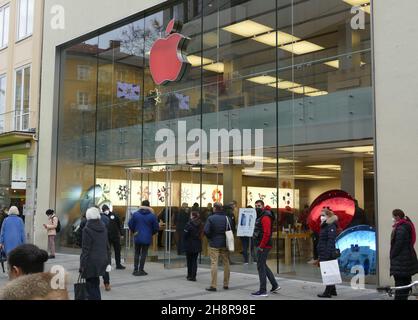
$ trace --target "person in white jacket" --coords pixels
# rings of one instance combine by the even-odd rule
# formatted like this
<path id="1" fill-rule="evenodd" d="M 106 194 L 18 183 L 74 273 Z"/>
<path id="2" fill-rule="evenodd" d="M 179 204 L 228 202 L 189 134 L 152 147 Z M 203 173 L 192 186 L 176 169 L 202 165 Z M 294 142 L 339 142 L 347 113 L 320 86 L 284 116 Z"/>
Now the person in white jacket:
<path id="1" fill-rule="evenodd" d="M 47 230 L 48 240 L 48 249 L 50 253 L 49 259 L 55 259 L 55 239 L 57 232 L 56 230 L 58 225 L 58 218 L 55 214 L 54 210 L 50 209 L 46 210 L 46 214 L 48 217 L 48 224 L 43 225 L 46 230 Z"/>

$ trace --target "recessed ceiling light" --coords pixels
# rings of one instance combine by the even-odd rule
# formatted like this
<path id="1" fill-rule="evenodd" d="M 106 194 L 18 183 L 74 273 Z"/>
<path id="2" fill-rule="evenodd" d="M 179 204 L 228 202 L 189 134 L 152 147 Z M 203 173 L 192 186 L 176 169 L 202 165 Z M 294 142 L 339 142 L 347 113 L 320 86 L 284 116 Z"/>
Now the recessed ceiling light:
<path id="1" fill-rule="evenodd" d="M 219 62 L 215 63 L 209 64 L 205 66 L 203 66 L 203 69 L 210 71 L 212 71 L 218 73 L 224 73 L 224 63 Z"/>
<path id="2" fill-rule="evenodd" d="M 276 83 L 269 84 L 269 86 L 284 90 L 285 90 L 296 87 L 301 86 L 301 84 L 289 81 L 284 80 L 280 80 L 278 81 L 280 82 Z"/>
<path id="3" fill-rule="evenodd" d="M 259 76 L 247 79 L 248 81 L 253 82 L 259 84 L 267 84 L 276 83 L 277 79 L 278 78 L 270 76 L 264 75 L 263 76 Z"/>
<path id="4" fill-rule="evenodd" d="M 338 148 L 337 150 L 349 152 L 356 153 L 368 153 L 372 154 L 374 151 L 374 147 L 372 146 L 358 146 L 360 147 L 356 147 Z"/>
<path id="5" fill-rule="evenodd" d="M 300 55 L 309 53 L 322 50 L 325 48 L 308 41 L 301 41 L 299 42 L 293 43 L 278 47 L 281 49 L 295 54 Z"/>
<path id="6" fill-rule="evenodd" d="M 248 20 L 233 24 L 229 26 L 222 28 L 224 30 L 231 33 L 245 37 L 251 37 L 264 33 L 268 32 L 273 30 L 273 29 L 269 27 L 251 20 Z"/>
<path id="7" fill-rule="evenodd" d="M 343 1 L 352 6 L 360 6 L 365 4 L 369 4 L 370 2 L 370 0 L 343 0 Z"/>
<path id="8" fill-rule="evenodd" d="M 299 179 L 310 179 L 314 180 L 327 179 L 335 179 L 335 177 L 328 176 L 312 175 L 294 175 L 294 178 Z"/>
<path id="9" fill-rule="evenodd" d="M 215 62 L 212 60 L 207 58 L 203 58 L 199 56 L 195 55 L 191 55 L 187 57 L 187 58 L 190 64 L 194 67 L 198 67 L 202 65 L 202 61 L 203 63 L 203 65 L 206 65 Z"/>
<path id="10" fill-rule="evenodd" d="M 318 92 L 319 90 L 315 88 L 308 86 L 301 86 L 297 87 L 288 89 L 290 91 L 299 94 L 306 94 L 306 95 L 310 93 Z"/>
<path id="11" fill-rule="evenodd" d="M 339 69 L 339 60 L 332 60 L 334 61 L 329 61 L 324 63 L 324 64 L 334 68 Z"/>
<path id="12" fill-rule="evenodd" d="M 313 97 L 327 95 L 330 93 L 326 91 L 314 91 L 316 92 L 306 93 L 304 94 L 307 96 Z"/>
<path id="13" fill-rule="evenodd" d="M 322 169 L 326 169 L 338 171 L 341 171 L 341 166 L 339 165 L 311 165 L 307 167 L 311 168 Z"/>
<path id="14" fill-rule="evenodd" d="M 278 32 L 273 32 L 259 36 L 255 37 L 254 40 L 261 43 L 271 46 L 275 47 L 277 45 L 279 46 L 284 45 L 301 40 L 301 39 L 297 37 L 287 33 L 280 31 L 276 31 Z"/>

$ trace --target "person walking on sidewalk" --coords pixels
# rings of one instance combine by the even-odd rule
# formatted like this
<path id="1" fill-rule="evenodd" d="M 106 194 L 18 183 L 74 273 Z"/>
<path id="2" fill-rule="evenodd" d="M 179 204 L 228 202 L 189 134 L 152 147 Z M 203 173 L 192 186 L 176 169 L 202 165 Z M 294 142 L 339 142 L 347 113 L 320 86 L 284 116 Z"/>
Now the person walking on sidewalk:
<path id="1" fill-rule="evenodd" d="M 80 257 L 80 266 L 79 271 L 83 279 L 86 279 L 87 299 L 90 300 L 101 300 L 100 283 L 100 277 L 104 276 L 110 264 L 110 249 L 108 243 L 108 237 L 107 230 L 101 219 L 99 208 L 93 207 L 87 210 L 86 215 L 87 223 L 82 232 L 82 251 Z"/>
<path id="2" fill-rule="evenodd" d="M 217 274 L 219 257 L 222 259 L 224 267 L 224 284 L 223 286 L 225 290 L 229 289 L 230 274 L 229 253 L 226 243 L 226 234 L 228 223 L 230 226 L 232 222 L 223 210 L 223 205 L 218 202 L 214 204 L 214 212 L 208 219 L 205 225 L 204 232 L 209 241 L 209 249 L 211 264 L 211 286 L 205 289 L 208 291 L 217 291 Z"/>
<path id="3" fill-rule="evenodd" d="M 321 223 L 320 232 L 318 242 L 318 254 L 319 262 L 323 262 L 335 260 L 337 258 L 336 253 L 336 243 L 338 224 L 338 218 L 332 210 L 328 208 L 324 208 L 321 213 L 320 219 Z M 337 296 L 336 285 L 328 285 L 325 290 L 323 294 L 318 294 L 318 297 L 323 298 L 330 298 L 333 296 Z"/>
<path id="4" fill-rule="evenodd" d="M 110 270 L 111 269 L 107 268 L 105 274 L 103 275 L 103 279 L 104 287 L 106 291 L 111 291 L 110 280 Z M 100 215 L 102 223 L 105 225 L 107 232 L 108 235 L 109 233 L 109 228 L 110 220 L 108 216 L 104 213 L 101 213 Z M 107 245 L 109 248 L 110 251 L 110 244 L 109 239 Z M 111 250 L 110 253 L 110 263 L 109 263 L 111 266 Z"/>
<path id="5" fill-rule="evenodd" d="M 108 226 L 108 230 L 109 242 L 110 246 L 113 246 L 115 252 L 116 270 L 123 270 L 127 268 L 121 264 L 121 239 L 123 236 L 123 229 L 121 221 L 119 217 L 116 213 L 110 211 L 110 208 L 106 205 L 102 205 L 102 212 L 107 216 L 109 221 Z"/>
<path id="6" fill-rule="evenodd" d="M 19 216 L 19 211 L 17 207 L 13 206 L 8 210 L 8 217 L 4 221 L 0 233 L 0 248 L 3 248 L 7 256 L 14 248 L 25 243 L 25 229 L 23 221 Z"/>
<path id="7" fill-rule="evenodd" d="M 129 228 L 134 235 L 135 250 L 134 265 L 134 269 L 133 276 L 145 276 L 149 274 L 144 271 L 145 262 L 148 254 L 149 247 L 151 244 L 153 235 L 157 234 L 159 230 L 159 225 L 158 220 L 152 209 L 148 200 L 144 200 L 141 206 L 138 211 L 133 214 L 128 224 Z"/>
<path id="8" fill-rule="evenodd" d="M 47 230 L 48 240 L 48 249 L 50 253 L 49 258 L 50 259 L 55 259 L 55 240 L 57 233 L 58 222 L 58 218 L 55 214 L 54 210 L 50 209 L 46 210 L 46 214 L 48 218 L 48 224 L 43 225 L 46 230 Z"/>
<path id="9" fill-rule="evenodd" d="M 199 254 L 202 250 L 203 225 L 201 221 L 199 212 L 193 211 L 191 214 L 191 219 L 186 225 L 184 229 L 184 248 L 186 253 L 187 263 L 187 280 L 192 281 L 196 281 L 197 270 L 198 264 L 198 258 Z"/>
<path id="10" fill-rule="evenodd" d="M 267 288 L 267 277 L 272 285 L 271 293 L 275 293 L 281 289 L 278 284 L 273 273 L 270 269 L 267 264 L 268 255 L 273 246 L 272 238 L 274 221 L 274 216 L 269 206 L 265 207 L 263 200 L 258 200 L 255 204 L 257 216 L 253 238 L 257 256 L 257 267 L 260 283 L 259 291 L 250 294 L 255 297 L 268 297 Z"/>
<path id="11" fill-rule="evenodd" d="M 414 248 L 416 240 L 416 233 L 414 225 L 411 220 L 407 217 L 403 211 L 399 209 L 395 209 L 392 213 L 394 225 L 391 237 L 390 260 L 390 275 L 394 277 L 395 281 L 395 286 L 404 286 L 412 283 L 412 276 L 418 273 L 418 266 L 417 255 Z M 410 289 L 396 291 L 395 296 L 395 300 L 408 300 Z"/>

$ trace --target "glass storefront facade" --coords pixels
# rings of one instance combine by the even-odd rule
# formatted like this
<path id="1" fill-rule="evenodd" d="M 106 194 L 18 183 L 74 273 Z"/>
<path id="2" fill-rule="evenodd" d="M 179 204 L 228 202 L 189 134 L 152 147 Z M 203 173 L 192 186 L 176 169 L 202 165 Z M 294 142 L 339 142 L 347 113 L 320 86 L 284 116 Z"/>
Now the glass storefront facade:
<path id="1" fill-rule="evenodd" d="M 352 17 L 350 1 L 322 0 L 266 0 L 260 1 L 186 0 L 170 2 L 153 11 L 138 15 L 132 19 L 60 48 L 61 62 L 56 197 L 56 207 L 65 226 L 61 236 L 61 247 L 73 247 L 72 227 L 91 205 L 110 204 L 123 219 L 144 200 L 149 199 L 154 210 L 166 222 L 163 232 L 155 238 L 150 255 L 170 267 L 182 265 L 186 259 L 177 250 L 182 237 L 177 222 L 182 205 L 190 207 L 195 203 L 205 218 L 208 203 L 237 201 L 239 208 L 245 208 L 261 198 L 276 214 L 274 245 L 268 264 L 280 274 L 310 279 L 320 279 L 319 270 L 306 263 L 314 255 L 311 235 L 305 228 L 304 214 L 317 197 L 329 190 L 341 189 L 352 195 L 365 210 L 370 225 L 374 227 L 374 126 L 372 96 L 372 74 L 369 2 L 361 1 L 365 23 L 362 29 L 354 30 L 351 25 Z M 185 53 L 190 64 L 181 80 L 163 85 L 156 85 L 150 71 L 150 56 L 153 43 L 164 35 L 167 26 L 173 18 L 183 24 L 181 34 L 190 39 Z M 213 150 L 211 134 L 223 129 L 235 134 L 228 149 L 219 157 Z M 237 253 L 232 257 L 236 271 L 257 272 L 254 265 L 242 265 L 241 244 L 237 238 Z M 208 265 L 207 244 L 205 240 L 201 263 Z M 130 257 L 130 237 L 126 238 L 126 258 Z M 263 129 L 262 144 L 257 144 L 257 130 Z M 165 163 L 157 160 L 160 153 L 167 155 Z M 177 155 L 171 158 L 166 154 L 173 150 Z M 167 140 L 171 132 L 175 140 Z M 369 281 L 374 281 L 372 269 Z M 235 213 L 238 222 L 238 209 Z"/>

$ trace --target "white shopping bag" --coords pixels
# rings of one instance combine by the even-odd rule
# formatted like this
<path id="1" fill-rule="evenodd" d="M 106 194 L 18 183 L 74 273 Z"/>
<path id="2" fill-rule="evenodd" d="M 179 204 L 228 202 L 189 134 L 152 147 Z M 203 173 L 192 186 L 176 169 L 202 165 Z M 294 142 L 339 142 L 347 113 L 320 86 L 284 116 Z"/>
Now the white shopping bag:
<path id="1" fill-rule="evenodd" d="M 235 249 L 234 244 L 234 237 L 232 229 L 228 218 L 226 218 L 227 223 L 226 230 L 227 230 L 225 234 L 226 236 L 226 243 L 227 247 L 230 252 L 234 252 Z"/>
<path id="2" fill-rule="evenodd" d="M 320 262 L 321 276 L 322 274 L 323 284 L 326 285 L 332 285 L 341 284 L 342 280 L 339 267 L 338 260 L 334 260 L 330 261 Z"/>

